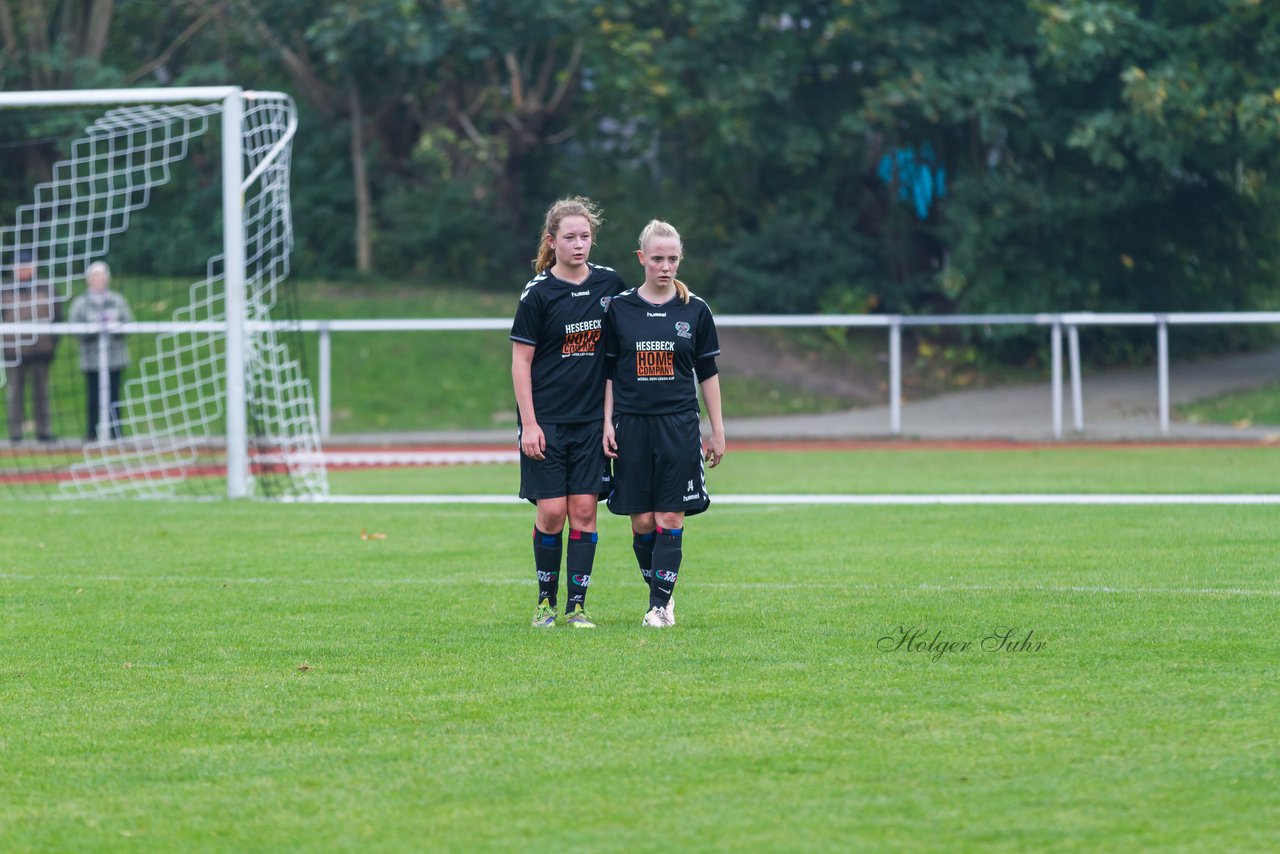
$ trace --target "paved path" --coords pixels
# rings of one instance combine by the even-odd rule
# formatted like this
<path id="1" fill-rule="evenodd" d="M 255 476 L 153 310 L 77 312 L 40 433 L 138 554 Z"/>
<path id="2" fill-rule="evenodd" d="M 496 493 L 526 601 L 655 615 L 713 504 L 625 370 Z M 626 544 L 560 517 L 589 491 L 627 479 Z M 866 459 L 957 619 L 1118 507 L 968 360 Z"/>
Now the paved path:
<path id="1" fill-rule="evenodd" d="M 939 439 L 1003 439 L 1021 441 L 1052 441 L 1051 384 L 1045 383 L 953 392 L 922 400 L 907 400 L 901 409 L 904 438 Z M 1156 372 L 1155 366 L 1085 374 L 1083 380 L 1084 432 L 1074 433 L 1069 382 L 1064 376 L 1063 438 L 1074 441 L 1160 440 Z M 890 437 L 888 405 L 815 415 L 729 419 L 725 427 L 731 440 L 869 439 Z M 1220 357 L 1196 363 L 1174 363 L 1170 369 L 1171 406 L 1280 381 L 1280 349 L 1271 352 Z M 335 436 L 329 444 L 515 444 L 514 429 L 496 430 Z M 1280 426 L 1236 428 L 1229 425 L 1189 424 L 1172 420 L 1169 438 L 1184 440 L 1280 440 Z"/>
<path id="2" fill-rule="evenodd" d="M 903 436 L 933 439 L 1008 439 L 1033 441 L 1053 439 L 1051 383 L 1045 383 L 953 392 L 917 401 L 907 400 L 902 407 Z M 1074 432 L 1069 381 L 1064 375 L 1063 438 L 1091 440 L 1159 440 L 1160 435 L 1156 369 L 1150 367 L 1083 374 L 1084 431 Z M 1170 367 L 1170 406 L 1280 381 L 1280 350 L 1264 353 L 1219 357 L 1202 362 L 1174 364 Z M 889 435 L 890 418 L 887 404 L 851 411 L 808 416 L 732 419 L 725 425 L 730 437 L 792 439 L 868 438 Z M 1239 428 L 1216 424 L 1190 424 L 1171 419 L 1170 437 L 1176 439 L 1251 439 L 1280 438 L 1280 426 Z"/>

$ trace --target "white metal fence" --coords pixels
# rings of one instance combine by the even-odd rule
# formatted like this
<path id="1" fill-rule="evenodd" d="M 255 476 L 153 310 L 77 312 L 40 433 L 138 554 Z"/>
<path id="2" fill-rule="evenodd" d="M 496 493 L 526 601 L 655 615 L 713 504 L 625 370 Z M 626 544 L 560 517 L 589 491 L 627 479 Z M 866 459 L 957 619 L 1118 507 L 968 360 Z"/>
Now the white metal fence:
<path id="1" fill-rule="evenodd" d="M 902 434 L 902 329 L 908 327 L 978 326 L 1014 325 L 1049 327 L 1051 362 L 1050 417 L 1054 438 L 1062 438 L 1064 405 L 1063 336 L 1066 332 L 1074 430 L 1084 430 L 1079 328 L 1089 326 L 1147 326 L 1155 329 L 1157 348 L 1156 373 L 1160 434 L 1170 433 L 1169 326 L 1257 325 L 1280 324 L 1280 312 L 1156 313 L 1109 313 L 1073 312 L 1063 313 L 967 315 L 721 315 L 716 318 L 717 327 L 826 327 L 887 329 L 888 338 L 889 435 Z M 319 414 L 322 439 L 330 436 L 332 392 L 331 338 L 333 333 L 413 331 L 510 330 L 510 318 L 301 321 L 292 328 L 319 335 Z"/>
<path id="2" fill-rule="evenodd" d="M 717 326 L 771 328 L 806 327 L 873 328 L 887 330 L 889 419 L 886 428 L 889 435 L 902 434 L 902 332 L 904 328 L 959 326 L 1034 326 L 1048 329 L 1051 357 L 1051 391 L 1048 408 L 1053 437 L 1062 438 L 1066 392 L 1069 385 L 1074 430 L 1084 430 L 1079 330 L 1083 327 L 1146 326 L 1155 330 L 1157 350 L 1156 375 L 1160 434 L 1168 434 L 1170 417 L 1169 327 L 1177 326 L 1265 325 L 1280 324 L 1280 312 L 1157 313 L 1107 313 L 1075 312 L 1008 315 L 719 315 Z M 245 333 L 293 331 L 318 335 L 318 414 L 322 439 L 330 436 L 332 401 L 332 335 L 348 333 L 502 331 L 510 330 L 510 318 L 245 321 Z M 225 323 L 138 322 L 113 326 L 112 333 L 226 332 Z M 54 332 L 65 334 L 104 333 L 92 324 L 27 324 L 0 324 L 0 335 Z M 1068 376 L 1064 382 L 1064 336 Z M 228 382 L 228 393 L 242 385 Z"/>

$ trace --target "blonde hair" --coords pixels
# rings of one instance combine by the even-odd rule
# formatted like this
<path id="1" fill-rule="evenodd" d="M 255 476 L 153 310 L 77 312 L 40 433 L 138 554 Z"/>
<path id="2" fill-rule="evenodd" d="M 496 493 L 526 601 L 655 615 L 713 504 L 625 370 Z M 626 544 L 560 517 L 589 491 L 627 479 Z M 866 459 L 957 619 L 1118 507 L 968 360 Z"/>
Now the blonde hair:
<path id="1" fill-rule="evenodd" d="M 682 253 L 683 249 L 682 240 L 678 231 L 670 224 L 664 221 L 653 219 L 642 230 L 639 237 L 639 248 L 641 252 L 646 252 L 646 247 L 649 241 L 654 238 L 673 238 L 680 243 Z M 684 304 L 688 304 L 691 294 L 688 287 L 680 279 L 675 279 L 674 284 L 678 295 Z"/>
<path id="2" fill-rule="evenodd" d="M 557 236 L 562 219 L 571 216 L 580 216 L 588 220 L 593 241 L 603 221 L 599 208 L 588 197 L 576 196 L 558 200 L 547 211 L 538 246 L 538 251 L 533 263 L 534 273 L 540 273 L 552 267 L 556 261 L 554 250 L 546 239 L 547 235 Z"/>

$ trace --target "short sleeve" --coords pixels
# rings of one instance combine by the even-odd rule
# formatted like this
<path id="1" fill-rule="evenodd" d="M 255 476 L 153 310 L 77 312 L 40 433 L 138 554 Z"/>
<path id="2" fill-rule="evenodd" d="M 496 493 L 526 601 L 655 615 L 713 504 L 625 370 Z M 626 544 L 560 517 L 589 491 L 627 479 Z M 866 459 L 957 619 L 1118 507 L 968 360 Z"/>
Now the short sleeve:
<path id="1" fill-rule="evenodd" d="M 540 329 L 542 324 L 542 303 L 535 285 L 528 285 L 522 294 L 518 305 L 510 335 L 511 340 L 520 343 L 536 346 L 538 342 Z"/>
<path id="2" fill-rule="evenodd" d="M 606 358 L 616 360 L 618 356 L 617 334 L 613 319 L 615 314 L 606 307 L 602 325 L 602 351 Z"/>
<path id="3" fill-rule="evenodd" d="M 713 316 L 709 308 L 704 304 L 698 324 L 696 359 L 701 359 L 720 355 L 720 346 Z"/>

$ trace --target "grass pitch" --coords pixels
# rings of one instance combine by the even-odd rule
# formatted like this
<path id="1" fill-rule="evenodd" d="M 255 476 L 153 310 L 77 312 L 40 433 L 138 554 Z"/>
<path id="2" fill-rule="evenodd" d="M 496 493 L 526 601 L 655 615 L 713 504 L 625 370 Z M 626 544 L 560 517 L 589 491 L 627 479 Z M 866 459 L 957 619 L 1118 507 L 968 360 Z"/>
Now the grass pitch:
<path id="1" fill-rule="evenodd" d="M 1192 423 L 1228 423 L 1245 427 L 1255 425 L 1271 425 L 1280 424 L 1280 384 L 1273 383 L 1259 388 L 1226 394 L 1184 405 L 1178 408 L 1179 414 Z"/>
<path id="2" fill-rule="evenodd" d="M 1027 493 L 1210 494 L 1220 493 L 1265 494 L 1280 492 L 1280 448 L 1263 445 L 1206 447 L 1172 445 L 1134 447 L 1028 446 L 1000 449 L 940 449 L 903 444 L 869 449 L 836 451 L 819 445 L 810 450 L 738 450 L 731 440 L 724 464 L 706 473 L 712 496 L 735 493 L 801 494 L 818 493 L 881 494 Z M 330 469 L 330 485 L 334 495 L 401 494 L 513 494 L 519 479 L 517 463 L 406 468 Z"/>
<path id="3" fill-rule="evenodd" d="M 550 845 L 571 850 L 772 850 L 1266 848 L 1280 819 L 1275 721 L 1280 718 L 1280 673 L 1270 629 L 1280 597 L 1274 549 L 1280 507 L 719 507 L 688 522 L 675 630 L 641 629 L 644 596 L 624 520 L 606 516 L 589 604 L 599 630 L 530 629 L 533 597 L 528 508 L 7 502 L 0 537 L 0 847 L 4 850 L 495 850 Z"/>

